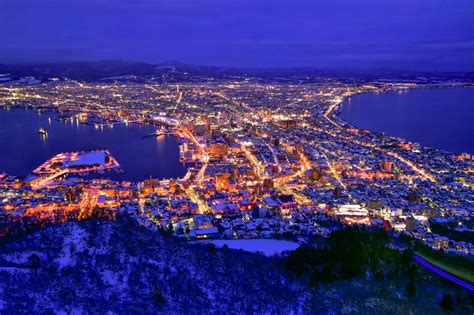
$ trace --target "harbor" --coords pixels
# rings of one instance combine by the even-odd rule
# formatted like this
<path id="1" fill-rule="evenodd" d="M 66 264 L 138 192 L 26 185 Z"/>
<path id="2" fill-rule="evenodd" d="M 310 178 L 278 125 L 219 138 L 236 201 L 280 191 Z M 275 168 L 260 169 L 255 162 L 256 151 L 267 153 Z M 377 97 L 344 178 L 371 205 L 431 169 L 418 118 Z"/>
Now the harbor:
<path id="1" fill-rule="evenodd" d="M 38 113 L 34 110 L 22 109 L 0 110 L 0 144 L 3 149 L 2 154 L 3 158 L 0 162 L 1 169 L 11 175 L 27 177 L 45 161 L 58 154 L 66 152 L 86 152 L 106 149 L 119 163 L 122 168 L 116 168 L 102 172 L 76 172 L 77 176 L 86 177 L 106 177 L 116 180 L 139 181 L 149 178 L 182 178 L 186 173 L 188 166 L 180 161 L 180 141 L 179 136 L 170 130 L 165 132 L 165 136 L 157 136 L 157 129 L 163 130 L 159 127 L 151 125 L 135 123 L 127 125 L 119 124 L 112 128 L 96 128 L 92 125 L 80 123 L 79 119 L 63 121 L 57 121 L 54 113 L 48 112 Z M 15 142 L 9 137 L 13 132 L 17 135 Z M 39 133 L 40 128 L 45 128 L 47 135 Z M 142 138 L 145 134 L 154 136 Z"/>

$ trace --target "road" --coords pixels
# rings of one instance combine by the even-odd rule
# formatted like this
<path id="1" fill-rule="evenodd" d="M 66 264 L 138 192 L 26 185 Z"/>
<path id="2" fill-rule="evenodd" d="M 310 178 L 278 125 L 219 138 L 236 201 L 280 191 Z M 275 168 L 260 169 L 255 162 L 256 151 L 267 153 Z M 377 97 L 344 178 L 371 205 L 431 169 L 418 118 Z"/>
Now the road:
<path id="1" fill-rule="evenodd" d="M 265 169 L 265 168 L 257 159 L 253 154 L 245 145 L 245 144 L 237 140 L 236 142 L 240 145 L 242 150 L 246 156 L 248 160 L 252 163 L 256 172 L 256 175 L 260 180 L 267 176 Z"/>
<path id="2" fill-rule="evenodd" d="M 200 183 L 204 178 L 205 172 L 210 159 L 205 150 L 205 146 L 200 143 L 199 142 L 191 131 L 184 127 L 180 125 L 179 129 L 189 137 L 193 143 L 197 146 L 199 150 L 199 154 L 201 155 L 201 161 L 203 162 L 203 166 L 199 171 L 196 178 L 196 183 Z M 211 211 L 205 200 L 201 199 L 199 195 L 191 185 L 186 190 L 187 194 L 192 201 L 197 204 L 199 209 L 200 213 L 208 213 Z"/>
<path id="3" fill-rule="evenodd" d="M 417 255 L 413 255 L 413 259 L 419 264 L 429 270 L 440 276 L 445 279 L 448 280 L 465 288 L 471 292 L 474 292 L 474 285 L 473 285 L 454 276 L 450 274 L 431 264 L 421 257 Z"/>

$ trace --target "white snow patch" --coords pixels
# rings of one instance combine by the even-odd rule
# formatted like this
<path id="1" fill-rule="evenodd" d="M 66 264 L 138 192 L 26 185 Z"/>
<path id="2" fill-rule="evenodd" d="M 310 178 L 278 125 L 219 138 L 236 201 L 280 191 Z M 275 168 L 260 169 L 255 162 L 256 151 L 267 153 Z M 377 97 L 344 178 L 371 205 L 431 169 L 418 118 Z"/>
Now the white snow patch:
<path id="1" fill-rule="evenodd" d="M 26 251 L 22 252 L 15 252 L 4 254 L 2 255 L 2 259 L 7 262 L 19 264 L 24 264 L 28 263 L 28 259 L 32 254 L 36 254 L 40 258 L 44 256 L 43 254 L 37 251 Z"/>
<path id="2" fill-rule="evenodd" d="M 110 270 L 105 270 L 101 272 L 103 282 L 111 286 L 117 286 L 117 285 L 119 281 L 119 275 Z"/>
<path id="3" fill-rule="evenodd" d="M 86 249 L 86 242 L 87 234 L 85 230 L 81 228 L 77 225 L 71 225 L 69 233 L 65 235 L 63 240 L 62 249 L 59 257 L 55 259 L 55 261 L 60 269 L 69 266 L 73 266 L 76 264 L 75 253 L 81 252 Z"/>
<path id="4" fill-rule="evenodd" d="M 107 156 L 105 152 L 103 151 L 96 151 L 92 152 L 82 153 L 77 156 L 77 160 L 70 160 L 65 162 L 64 165 L 68 167 L 75 166 L 86 166 L 101 165 L 105 165 L 105 161 Z"/>

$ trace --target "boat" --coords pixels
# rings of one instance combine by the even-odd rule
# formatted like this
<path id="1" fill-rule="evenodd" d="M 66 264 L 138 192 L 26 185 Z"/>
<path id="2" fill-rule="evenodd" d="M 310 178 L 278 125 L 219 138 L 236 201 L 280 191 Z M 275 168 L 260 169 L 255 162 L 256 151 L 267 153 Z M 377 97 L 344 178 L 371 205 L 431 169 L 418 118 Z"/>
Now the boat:
<path id="1" fill-rule="evenodd" d="M 47 130 L 43 127 L 41 127 L 40 129 L 39 127 L 38 133 L 40 133 L 42 135 L 48 135 L 48 134 Z"/>

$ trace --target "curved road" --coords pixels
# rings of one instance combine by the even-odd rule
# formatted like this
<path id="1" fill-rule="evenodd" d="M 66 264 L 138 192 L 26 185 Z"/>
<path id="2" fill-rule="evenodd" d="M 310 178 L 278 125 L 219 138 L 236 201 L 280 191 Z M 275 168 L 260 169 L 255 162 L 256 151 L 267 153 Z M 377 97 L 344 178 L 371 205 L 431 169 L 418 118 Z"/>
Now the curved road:
<path id="1" fill-rule="evenodd" d="M 450 274 L 431 264 L 421 257 L 417 255 L 413 255 L 413 259 L 422 266 L 428 269 L 438 275 L 446 279 L 467 289 L 471 292 L 474 292 L 474 285 L 460 279 Z"/>

